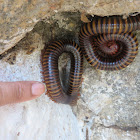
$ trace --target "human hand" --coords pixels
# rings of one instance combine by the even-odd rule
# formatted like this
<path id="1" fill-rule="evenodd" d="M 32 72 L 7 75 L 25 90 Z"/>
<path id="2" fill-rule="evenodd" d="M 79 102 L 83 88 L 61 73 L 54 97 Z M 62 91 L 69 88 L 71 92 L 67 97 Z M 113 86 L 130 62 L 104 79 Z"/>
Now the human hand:
<path id="1" fill-rule="evenodd" d="M 46 89 L 45 85 L 43 83 L 32 81 L 20 81 L 16 82 L 0 82 L 0 106 L 6 105 L 6 104 L 22 102 L 34 99 L 38 97 L 42 94 L 45 93 Z"/>

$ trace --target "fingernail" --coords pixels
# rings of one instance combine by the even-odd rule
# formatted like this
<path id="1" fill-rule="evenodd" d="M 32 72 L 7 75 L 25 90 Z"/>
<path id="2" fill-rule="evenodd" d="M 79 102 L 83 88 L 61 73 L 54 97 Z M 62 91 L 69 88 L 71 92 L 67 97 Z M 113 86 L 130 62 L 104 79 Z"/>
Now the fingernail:
<path id="1" fill-rule="evenodd" d="M 46 92 L 46 85 L 43 83 L 38 83 L 40 82 L 33 84 L 32 85 L 32 95 L 38 96 Z"/>

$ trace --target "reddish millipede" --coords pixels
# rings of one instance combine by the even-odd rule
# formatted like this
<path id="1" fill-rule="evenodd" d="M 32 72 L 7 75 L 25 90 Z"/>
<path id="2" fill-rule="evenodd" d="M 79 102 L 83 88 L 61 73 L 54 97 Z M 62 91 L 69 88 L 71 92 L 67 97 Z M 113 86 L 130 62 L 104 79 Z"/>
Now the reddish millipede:
<path id="1" fill-rule="evenodd" d="M 48 91 L 48 96 L 54 101 L 60 103 L 74 105 L 77 101 L 79 93 L 79 87 L 81 83 L 82 74 L 83 68 L 83 58 L 82 53 L 84 54 L 88 62 L 93 66 L 98 69 L 105 70 L 118 70 L 124 68 L 130 64 L 134 59 L 138 52 L 138 42 L 135 35 L 130 32 L 140 29 L 140 14 L 134 17 L 130 17 L 127 19 L 123 19 L 119 16 L 115 17 L 110 17 L 96 18 L 91 22 L 83 25 L 80 31 L 79 39 L 80 43 L 80 48 L 76 43 L 72 41 L 56 41 L 49 45 L 44 51 L 42 55 L 42 64 L 44 81 L 46 84 Z M 59 76 L 58 65 L 58 57 L 64 52 L 69 53 L 71 58 L 71 68 L 70 72 L 68 89 L 65 92 L 62 87 Z M 82 47 L 82 52 L 81 50 Z"/>
<path id="2" fill-rule="evenodd" d="M 93 66 L 98 69 L 105 70 L 118 70 L 124 68 L 130 64 L 134 59 L 138 52 L 138 42 L 135 35 L 131 33 L 132 31 L 139 30 L 140 28 L 140 14 L 134 17 L 132 16 L 127 19 L 122 19 L 121 16 L 104 17 L 100 18 L 94 18 L 92 22 L 84 24 L 81 29 L 80 32 L 79 38 L 80 44 L 80 48 L 81 46 L 84 55 L 88 62 Z"/>
<path id="3" fill-rule="evenodd" d="M 81 83 L 82 74 L 83 68 L 83 56 L 81 50 L 81 49 L 75 42 L 71 41 L 56 41 L 52 43 L 44 50 L 44 52 L 42 58 L 42 64 L 44 81 L 46 84 L 48 92 L 49 97 L 54 101 L 60 103 L 73 105 L 76 104 L 78 98 L 79 92 L 79 87 Z M 70 55 L 71 61 L 71 66 L 69 80 L 69 85 L 67 91 L 64 91 L 60 82 L 58 66 L 58 60 L 62 53 L 64 53 L 64 52 L 68 53 Z"/>

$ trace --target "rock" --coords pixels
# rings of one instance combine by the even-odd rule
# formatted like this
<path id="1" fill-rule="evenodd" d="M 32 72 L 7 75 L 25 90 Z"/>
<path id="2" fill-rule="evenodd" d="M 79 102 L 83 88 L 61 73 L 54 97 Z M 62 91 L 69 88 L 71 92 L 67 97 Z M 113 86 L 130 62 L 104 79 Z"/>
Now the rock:
<path id="1" fill-rule="evenodd" d="M 57 104 L 49 100 L 48 96 L 44 94 L 40 98 L 27 102 L 18 104 L 14 104 L 0 107 L 0 135 L 1 139 L 10 140 L 18 139 L 22 140 L 29 139 L 45 140 L 47 139 L 51 140 L 58 139 L 80 139 L 78 129 L 78 122 L 69 105 Z M 36 32 L 32 32 L 29 34 L 17 44 L 17 46 L 0 61 L 0 73 L 1 81 L 16 81 L 20 80 L 24 81 L 27 80 L 42 81 L 41 67 L 40 63 L 40 59 L 41 51 L 44 46 L 41 36 Z M 35 49 L 29 53 L 27 47 L 30 48 L 34 47 Z M 13 61 L 8 59 L 11 56 L 15 56 L 15 59 Z"/>
<path id="2" fill-rule="evenodd" d="M 129 13 L 140 12 L 140 1 L 138 0 L 117 1 L 107 0 L 106 1 L 102 0 L 92 0 L 86 1 L 82 0 L 82 1 L 52 0 L 47 1 L 41 0 L 33 0 L 35 1 L 29 0 L 9 0 L 7 1 L 1 0 L 0 5 L 0 54 L 1 54 L 12 47 L 16 45 L 16 43 L 24 37 L 27 32 L 31 31 L 36 23 L 41 20 L 45 18 L 49 18 L 50 17 L 56 13 L 61 12 L 71 12 L 78 11 L 83 15 L 83 13 L 93 15 L 107 16 L 108 15 L 128 15 Z M 74 25 L 70 25 L 68 26 L 72 26 Z M 81 19 L 83 19 L 83 16 L 82 17 Z"/>
<path id="3" fill-rule="evenodd" d="M 66 139 L 75 140 L 106 140 L 110 139 L 117 140 L 125 140 L 123 139 L 132 140 L 139 140 L 140 134 L 140 101 L 140 67 L 139 62 L 140 54 L 138 54 L 134 62 L 125 69 L 120 71 L 109 72 L 96 70 L 89 65 L 85 59 L 84 66 L 84 72 L 83 76 L 84 80 L 81 86 L 81 96 L 76 107 L 71 107 L 67 105 L 57 104 L 53 102 L 45 95 L 43 95 L 37 99 L 27 102 L 0 107 L 0 138 L 7 140 L 23 139 L 52 140 L 62 140 Z M 55 5 L 49 2 L 45 10 L 51 5 L 52 10 L 57 13 L 55 14 L 47 11 L 47 14 L 53 16 L 46 16 L 46 12 L 37 16 L 38 11 L 44 9 L 39 6 L 45 7 L 44 0 L 42 3 L 37 1 L 29 1 L 27 2 L 34 3 L 30 8 L 33 8 L 30 14 L 25 7 L 29 5 L 27 3 L 21 13 L 24 19 L 22 22 L 26 21 L 25 18 L 34 13 L 37 21 L 24 25 L 24 27 L 20 26 L 21 20 L 20 16 L 18 16 L 20 20 L 16 23 L 17 18 L 16 17 L 9 27 L 13 24 L 13 28 L 22 27 L 24 30 L 14 37 L 15 39 L 21 35 L 21 41 L 15 41 L 14 47 L 2 55 L 0 57 L 0 73 L 1 81 L 18 81 L 33 80 L 42 81 L 42 78 L 40 60 L 41 51 L 44 47 L 44 44 L 56 39 L 65 39 L 67 38 L 72 39 L 78 42 L 78 32 L 81 25 L 81 14 L 85 10 L 87 14 L 91 9 L 88 4 L 95 8 L 103 11 L 103 9 L 99 8 L 97 3 L 102 1 L 98 1 L 93 6 L 93 3 L 79 2 L 80 6 L 77 5 L 76 2 L 69 1 L 69 5 L 67 5 L 67 1 L 60 1 L 66 6 L 63 6 L 56 1 Z M 138 4 L 133 7 L 132 5 L 139 2 L 136 0 L 134 1 L 118 2 L 106 1 L 110 7 L 112 3 L 116 3 L 120 4 L 125 3 L 130 3 L 131 8 L 127 9 L 123 8 L 118 14 L 123 14 L 138 11 Z M 117 14 L 118 9 L 115 9 L 112 13 L 106 9 L 98 15 L 106 14 L 105 15 Z M 64 11 L 74 11 L 78 6 L 81 12 L 61 12 Z M 5 41 L 3 52 L 9 48 L 5 48 L 6 43 Z M 20 4 L 17 4 L 18 10 L 21 10 Z M 140 35 L 137 31 L 137 35 L 140 43 Z M 39 22 L 43 16 L 48 17 Z M 7 27 L 9 30 L 3 28 L 4 32 L 11 30 Z M 96 14 L 93 8 L 94 12 L 89 14 Z M 103 2 L 100 6 L 104 7 Z M 28 19 L 32 20 L 32 16 Z M 12 1 L 11 4 L 17 1 Z M 24 11 L 28 12 L 25 15 Z M 64 59 L 62 63 L 66 62 Z M 23 6 L 25 3 L 23 0 Z M 30 33 L 29 30 L 33 30 Z M 5 27 L 9 25 L 6 24 Z M 16 4 L 12 6 L 16 6 Z M 10 43 L 10 36 L 9 41 Z"/>

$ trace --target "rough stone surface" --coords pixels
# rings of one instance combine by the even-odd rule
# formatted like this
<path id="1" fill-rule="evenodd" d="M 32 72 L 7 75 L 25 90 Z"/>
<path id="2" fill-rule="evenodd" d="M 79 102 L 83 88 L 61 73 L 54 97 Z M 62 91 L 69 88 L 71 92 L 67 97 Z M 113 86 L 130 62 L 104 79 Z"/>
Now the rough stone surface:
<path id="1" fill-rule="evenodd" d="M 17 139 L 22 140 L 28 139 L 33 140 L 44 140 L 48 139 L 50 140 L 67 139 L 71 140 L 72 139 L 79 139 L 78 122 L 76 118 L 72 112 L 71 107 L 67 105 L 57 104 L 51 101 L 46 95 L 42 95 L 40 98 L 27 102 L 18 104 L 8 105 L 0 108 L 0 139 L 9 140 L 13 140 Z M 26 41 L 23 39 L 19 44 L 24 45 L 22 49 L 20 45 L 19 48 L 15 50 L 1 60 L 0 61 L 0 73 L 1 81 L 14 81 L 23 80 L 21 81 L 29 80 L 42 81 L 40 59 L 41 50 L 44 46 L 40 35 L 36 33 L 32 33 L 32 37 L 26 37 Z M 33 46 L 37 48 L 29 55 L 24 47 L 24 46 L 28 45 L 29 48 Z M 9 61 L 9 55 L 15 55 L 15 52 L 17 52 L 16 58 L 11 65 L 11 60 Z M 30 45 L 27 43 L 31 43 Z"/>
<path id="2" fill-rule="evenodd" d="M 31 31 L 36 23 L 42 19 L 51 17 L 54 14 L 58 12 L 68 11 L 75 12 L 79 11 L 82 14 L 81 19 L 83 19 L 84 15 L 84 14 L 97 15 L 105 16 L 110 15 L 127 15 L 131 13 L 138 12 L 140 12 L 140 1 L 138 0 L 113 0 L 115 1 L 109 0 L 70 0 L 72 1 L 64 0 L 11 0 L 0 0 L 0 54 L 12 47 L 20 40 L 24 37 L 27 32 Z"/>
<path id="3" fill-rule="evenodd" d="M 83 82 L 81 86 L 81 96 L 76 106 L 71 108 L 70 106 L 66 105 L 57 104 L 51 101 L 47 96 L 43 95 L 37 99 L 19 104 L 14 104 L 0 107 L 0 139 L 5 140 L 23 140 L 27 139 L 34 140 L 106 140 L 139 140 L 140 136 L 140 67 L 139 63 L 140 57 L 140 53 L 139 53 L 133 63 L 123 70 L 112 72 L 101 71 L 93 68 L 85 61 L 84 66 Z M 34 2 L 33 7 L 38 9 L 38 10 L 34 9 L 34 18 L 37 20 L 32 23 L 24 26 L 24 31 L 13 38 L 16 40 L 13 44 L 17 43 L 15 47 L 4 53 L 0 57 L 0 81 L 16 81 L 33 80 L 42 81 L 40 59 L 41 51 L 44 47 L 44 44 L 53 40 L 64 39 L 72 39 L 78 42 L 78 32 L 81 25 L 81 12 L 86 13 L 104 15 L 118 14 L 122 14 L 139 11 L 138 1 L 95 1 L 95 4 L 89 2 L 69 1 L 69 6 L 66 1 L 62 1 L 65 6 L 59 6 L 58 1 L 53 2 L 57 5 L 49 3 L 52 7 L 53 11 L 58 13 L 52 14 L 50 10 L 47 14 L 54 15 L 49 17 L 45 14 L 41 14 L 37 15 L 40 8 L 41 3 L 36 0 L 36 1 L 27 1 L 31 3 Z M 3 28 L 5 37 L 11 29 L 19 27 L 21 19 L 19 15 L 19 22 L 16 22 L 16 12 L 11 25 L 9 20 L 9 28 L 13 24 L 13 28 L 9 29 L 7 24 Z M 116 7 L 111 13 L 108 7 L 103 11 L 98 5 L 103 7 L 115 5 L 115 3 L 122 4 L 126 4 L 123 8 L 120 6 L 120 11 Z M 27 18 L 29 12 L 26 8 L 21 12 L 23 22 L 26 23 L 24 17 Z M 19 43 L 15 38 L 20 37 L 21 38 L 31 29 L 35 26 L 33 30 L 27 34 Z M 63 12 L 59 13 L 59 8 L 63 11 L 76 11 L 77 6 L 80 12 Z M 39 20 L 44 16 L 48 17 L 34 25 Z M 82 21 L 87 21 L 84 13 L 82 16 Z M 61 61 L 61 65 L 66 62 L 65 56 Z M 7 6 L 5 0 L 5 7 L 17 10 L 13 7 Z M 137 31 L 137 36 L 140 43 L 140 33 Z M 9 40 L 12 44 L 12 31 Z M 20 0 L 17 6 L 19 11 L 20 10 Z M 1 44 L 1 48 L 10 43 L 5 42 L 4 46 Z M 42 2 L 42 8 L 46 4 Z M 98 12 L 94 11 L 97 6 Z M 23 6 L 26 1 L 22 1 Z M 105 6 L 103 3 L 109 3 Z M 90 8 L 87 4 L 92 5 Z M 1 38 L 5 39 L 2 34 Z M 79 2 L 79 6 L 75 3 Z M 90 9 L 94 10 L 90 13 Z M 17 1 L 12 1 L 11 4 L 13 3 Z M 34 7 L 37 3 L 39 5 Z M 125 6 L 129 9 L 124 8 Z M 32 15 L 29 19 L 31 20 Z"/>

